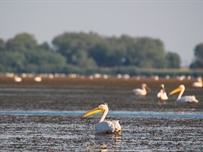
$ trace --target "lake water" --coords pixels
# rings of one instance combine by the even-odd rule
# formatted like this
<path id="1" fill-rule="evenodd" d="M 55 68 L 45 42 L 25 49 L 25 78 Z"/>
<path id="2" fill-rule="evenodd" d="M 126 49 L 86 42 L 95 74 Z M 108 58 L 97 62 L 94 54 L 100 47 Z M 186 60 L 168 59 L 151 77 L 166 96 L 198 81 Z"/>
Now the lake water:
<path id="1" fill-rule="evenodd" d="M 139 80 L 133 79 L 126 80 L 113 78 L 105 80 L 103 79 L 69 79 L 71 78 L 45 79 L 39 83 L 32 81 L 32 79 L 25 79 L 20 83 L 13 82 L 12 78 L 0 79 L 0 149 L 4 151 L 203 151 L 203 133 L 203 89 L 191 87 L 195 79 L 179 81 L 175 79 L 169 80 L 161 79 L 157 81 L 151 79 L 143 79 Z M 111 120 L 119 120 L 122 127 L 123 131 L 121 136 L 111 135 L 96 135 L 94 132 L 94 126 L 98 121 L 100 114 L 85 119 L 80 117 L 85 113 L 102 103 L 108 103 L 109 107 L 109 112 L 106 119 Z M 176 102 L 177 95 L 170 96 L 168 100 L 164 102 L 157 99 L 156 95 L 160 88 L 161 83 L 165 84 L 167 93 L 173 90 L 181 84 L 186 85 L 185 95 L 195 95 L 199 102 L 198 104 L 187 104 L 189 103 L 180 104 Z M 138 97 L 131 93 L 133 88 L 140 88 L 142 83 L 146 83 L 152 90 L 144 97 Z"/>

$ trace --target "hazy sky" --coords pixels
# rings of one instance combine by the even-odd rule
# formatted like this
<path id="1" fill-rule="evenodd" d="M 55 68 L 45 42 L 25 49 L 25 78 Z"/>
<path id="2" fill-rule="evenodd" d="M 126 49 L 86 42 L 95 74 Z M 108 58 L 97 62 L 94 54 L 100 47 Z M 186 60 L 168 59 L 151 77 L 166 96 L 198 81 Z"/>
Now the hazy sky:
<path id="1" fill-rule="evenodd" d="M 35 36 L 35 37 L 39 44 L 45 41 L 51 42 L 54 37 L 65 32 L 95 32 L 101 35 L 108 36 L 119 36 L 123 34 L 126 34 L 133 37 L 139 37 L 148 36 L 153 38 L 157 38 L 163 41 L 165 45 L 165 50 L 178 53 L 180 56 L 182 61 L 182 65 L 189 65 L 194 58 L 194 49 L 196 45 L 203 42 L 203 0 L 143 0 L 90 0 L 65 0 L 61 1 L 53 0 L 26 0 L 22 1 L 18 0 L 0 0 L 0 37 L 6 41 L 11 38 L 20 33 L 25 32 L 29 33 Z"/>

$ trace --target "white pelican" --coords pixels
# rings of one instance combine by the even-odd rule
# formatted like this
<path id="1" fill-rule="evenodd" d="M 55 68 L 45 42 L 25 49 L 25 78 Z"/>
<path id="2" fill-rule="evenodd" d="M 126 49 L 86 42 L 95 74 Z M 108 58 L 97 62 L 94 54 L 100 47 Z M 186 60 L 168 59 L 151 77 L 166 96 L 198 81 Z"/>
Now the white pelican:
<path id="1" fill-rule="evenodd" d="M 162 100 L 167 100 L 168 98 L 168 97 L 165 91 L 164 84 L 161 84 L 161 88 L 159 93 L 157 95 L 158 98 Z"/>
<path id="2" fill-rule="evenodd" d="M 171 91 L 169 95 L 176 94 L 174 93 L 180 92 L 177 99 L 178 102 L 185 102 L 194 103 L 198 103 L 198 101 L 193 94 L 193 96 L 184 96 L 182 97 L 183 92 L 184 94 L 185 86 L 184 85 L 180 85 L 180 86 L 172 91 Z"/>
<path id="3" fill-rule="evenodd" d="M 198 76 L 197 81 L 198 82 L 194 82 L 192 86 L 195 87 L 203 87 L 203 82 L 200 76 L 199 78 Z"/>
<path id="4" fill-rule="evenodd" d="M 132 92 L 136 95 L 142 95 L 143 96 L 147 94 L 146 88 L 149 92 L 150 90 L 150 88 L 145 84 L 143 84 L 141 85 L 142 89 L 138 88 L 137 89 L 133 89 Z"/>
<path id="5" fill-rule="evenodd" d="M 116 134 L 120 135 L 122 131 L 121 128 L 121 127 L 118 120 L 110 121 L 104 121 L 105 118 L 109 110 L 108 107 L 109 106 L 105 103 L 100 105 L 96 108 L 92 110 L 91 110 L 85 114 L 84 113 L 83 117 L 87 117 L 94 114 L 99 113 L 103 113 L 101 118 L 100 119 L 99 124 L 98 122 L 95 126 L 95 131 L 96 133 L 111 134 Z"/>
<path id="6" fill-rule="evenodd" d="M 36 76 L 34 79 L 34 81 L 39 82 L 43 81 L 42 80 L 41 76 Z"/>
<path id="7" fill-rule="evenodd" d="M 14 81 L 17 82 L 21 82 L 22 80 L 22 78 L 18 76 L 15 75 L 14 77 Z"/>

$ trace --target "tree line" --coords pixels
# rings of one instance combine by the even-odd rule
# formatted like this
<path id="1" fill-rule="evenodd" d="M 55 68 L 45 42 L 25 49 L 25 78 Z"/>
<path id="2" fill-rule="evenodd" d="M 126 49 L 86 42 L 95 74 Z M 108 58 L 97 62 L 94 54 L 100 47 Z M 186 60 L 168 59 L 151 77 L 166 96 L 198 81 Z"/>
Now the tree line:
<path id="1" fill-rule="evenodd" d="M 53 38 L 52 44 L 46 42 L 39 44 L 33 35 L 28 33 L 22 33 L 18 34 L 13 38 L 9 39 L 6 41 L 0 38 L 0 72 L 31 73 L 67 73 L 80 72 L 84 74 L 90 72 L 100 69 L 112 69 L 119 68 L 123 69 L 125 68 L 129 69 L 142 68 L 164 69 L 173 68 L 180 68 L 181 61 L 179 55 L 176 53 L 165 51 L 164 44 L 161 40 L 148 37 L 131 37 L 127 35 L 123 35 L 119 37 L 106 37 L 92 32 L 86 33 L 82 32 L 78 33 L 72 32 L 66 32 Z M 195 54 L 196 60 L 189 66 L 192 68 L 203 68 L 203 44 L 198 44 L 195 49 Z"/>

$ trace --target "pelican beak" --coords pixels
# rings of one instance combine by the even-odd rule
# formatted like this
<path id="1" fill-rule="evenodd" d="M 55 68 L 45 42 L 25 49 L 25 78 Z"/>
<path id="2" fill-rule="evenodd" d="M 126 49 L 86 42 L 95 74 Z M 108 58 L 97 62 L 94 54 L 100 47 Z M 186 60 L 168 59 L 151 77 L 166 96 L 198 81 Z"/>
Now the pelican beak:
<path id="1" fill-rule="evenodd" d="M 168 94 L 171 95 L 181 91 L 182 89 L 179 87 L 175 89 Z"/>
<path id="2" fill-rule="evenodd" d="M 93 115 L 93 114 L 102 113 L 105 111 L 103 110 L 98 107 L 89 111 L 83 115 L 83 118 Z"/>

